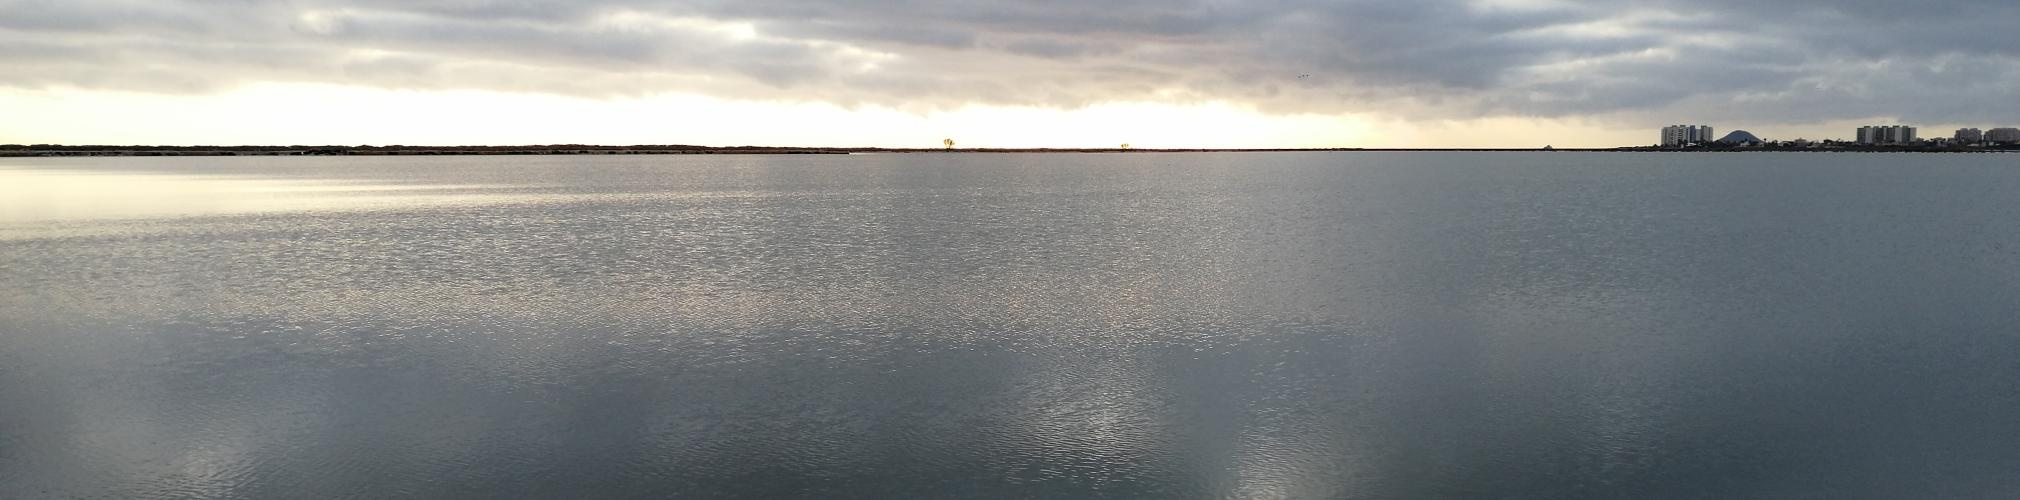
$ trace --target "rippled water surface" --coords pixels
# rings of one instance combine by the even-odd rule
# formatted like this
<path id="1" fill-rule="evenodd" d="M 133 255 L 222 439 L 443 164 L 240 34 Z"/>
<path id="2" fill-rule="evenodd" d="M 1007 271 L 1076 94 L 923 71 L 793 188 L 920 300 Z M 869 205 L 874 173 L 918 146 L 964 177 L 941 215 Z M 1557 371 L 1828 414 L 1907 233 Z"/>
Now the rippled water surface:
<path id="1" fill-rule="evenodd" d="M 2020 157 L 2004 155 L 1258 153 L 1252 154 L 0 159 L 0 498 L 1998 498 L 2020 489 Z"/>

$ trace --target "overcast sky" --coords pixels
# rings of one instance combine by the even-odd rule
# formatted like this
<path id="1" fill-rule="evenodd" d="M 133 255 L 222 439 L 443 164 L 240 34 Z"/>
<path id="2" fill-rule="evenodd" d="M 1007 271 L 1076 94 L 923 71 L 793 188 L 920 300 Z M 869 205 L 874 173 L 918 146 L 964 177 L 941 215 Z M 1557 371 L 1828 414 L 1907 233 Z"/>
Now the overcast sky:
<path id="1" fill-rule="evenodd" d="M 1780 139 L 1848 137 L 1856 124 L 1904 122 L 1945 137 L 1954 126 L 2020 126 L 2020 1 L 1824 0 L 1738 1 L 1364 0 L 1034 1 L 984 0 L 0 0 L 0 142 L 223 144 L 253 143 L 432 144 L 600 143 L 933 146 L 949 135 L 970 146 L 1434 146 L 1611 146 L 1655 143 L 1657 126 L 1673 123 L 1706 124 Z"/>

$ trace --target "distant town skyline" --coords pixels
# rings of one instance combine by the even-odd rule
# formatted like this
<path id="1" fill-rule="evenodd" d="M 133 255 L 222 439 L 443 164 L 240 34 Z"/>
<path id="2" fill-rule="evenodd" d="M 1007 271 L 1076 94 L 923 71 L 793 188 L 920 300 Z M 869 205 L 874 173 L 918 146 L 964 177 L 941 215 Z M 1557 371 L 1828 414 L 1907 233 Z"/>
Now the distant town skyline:
<path id="1" fill-rule="evenodd" d="M 1920 126 L 1898 125 L 1862 125 L 1853 130 L 1850 138 L 1822 136 L 1814 138 L 1806 137 L 1784 138 L 1759 136 L 1747 130 L 1734 130 L 1722 137 L 1715 134 L 1717 128 L 1709 125 L 1673 125 L 1661 127 L 1656 145 L 1662 147 L 1680 147 L 1698 144 L 1716 143 L 1783 143 L 1800 141 L 1806 143 L 1838 142 L 1865 145 L 1907 145 L 1929 143 L 1954 144 L 2020 144 L 2020 127 L 1993 127 L 1988 130 L 1975 127 L 1959 128 L 1947 135 L 1924 135 Z"/>
<path id="2" fill-rule="evenodd" d="M 1403 147 L 1605 147 L 1648 143 L 1648 131 L 1682 119 L 1781 137 L 1839 138 L 1862 124 L 1911 123 L 1928 130 L 2020 125 L 2019 102 L 2020 48 L 2020 3 L 1949 0 L 1902 6 L 1823 0 L 1791 0 L 1766 10 L 1751 2 L 1716 0 L 1670 5 L 1624 0 L 1230 1 L 1208 0 L 1107 5 L 1025 1 L 763 0 L 735 1 L 559 0 L 241 0 L 74 1 L 0 3 L 0 143 L 133 144 L 542 144 L 546 143 L 932 147 L 949 135 L 975 147 Z"/>

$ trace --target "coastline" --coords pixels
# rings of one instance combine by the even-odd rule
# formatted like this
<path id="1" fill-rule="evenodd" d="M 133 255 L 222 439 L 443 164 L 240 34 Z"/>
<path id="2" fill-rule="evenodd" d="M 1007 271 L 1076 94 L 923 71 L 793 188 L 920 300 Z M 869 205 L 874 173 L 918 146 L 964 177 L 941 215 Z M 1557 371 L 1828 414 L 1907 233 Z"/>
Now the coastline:
<path id="1" fill-rule="evenodd" d="M 1762 152 L 1803 153 L 2020 153 L 2020 144 L 1969 148 L 1947 147 L 1840 147 L 1787 148 L 1765 147 L 1691 148 L 1632 147 L 1604 148 L 1190 148 L 1183 149 L 1115 148 L 877 148 L 758 147 L 754 146 L 722 147 L 666 145 L 612 146 L 579 145 L 483 146 L 211 146 L 0 145 L 0 157 L 104 157 L 221 156 L 460 156 L 483 155 L 754 155 L 963 153 L 968 154 L 1012 153 L 1201 153 L 1300 152 L 1545 152 L 1739 153 Z"/>

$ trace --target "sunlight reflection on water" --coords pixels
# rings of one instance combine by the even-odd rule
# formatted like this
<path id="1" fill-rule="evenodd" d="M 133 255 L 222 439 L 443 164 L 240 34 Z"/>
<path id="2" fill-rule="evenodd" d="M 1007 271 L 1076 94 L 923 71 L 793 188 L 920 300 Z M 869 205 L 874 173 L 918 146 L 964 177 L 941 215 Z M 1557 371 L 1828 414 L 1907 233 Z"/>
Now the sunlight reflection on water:
<path id="1" fill-rule="evenodd" d="M 2020 389 L 2011 350 L 2020 321 L 2020 182 L 1996 155 L 1366 154 L 901 155 L 812 157 L 121 158 L 0 161 L 0 498 L 1788 498 L 1985 498 L 2020 489 Z"/>
<path id="2" fill-rule="evenodd" d="M 113 172 L 8 168 L 0 167 L 0 225 L 60 221 L 134 219 L 160 219 L 204 215 L 401 208 L 507 202 L 529 198 L 489 192 L 501 186 L 467 185 L 415 185 L 362 183 L 357 181 L 263 178 L 248 176 L 206 175 L 148 172 Z"/>

